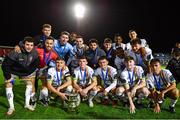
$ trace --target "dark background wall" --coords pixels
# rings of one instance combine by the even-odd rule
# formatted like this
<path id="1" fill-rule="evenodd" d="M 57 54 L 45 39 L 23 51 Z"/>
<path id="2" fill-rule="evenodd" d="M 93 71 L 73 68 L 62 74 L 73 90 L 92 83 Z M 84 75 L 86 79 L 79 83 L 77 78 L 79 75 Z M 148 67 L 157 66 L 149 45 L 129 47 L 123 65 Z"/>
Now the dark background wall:
<path id="1" fill-rule="evenodd" d="M 129 29 L 136 29 L 140 38 L 145 38 L 154 52 L 169 52 L 176 42 L 180 40 L 179 29 L 180 25 L 178 16 L 179 14 L 178 3 L 173 1 L 162 1 L 152 0 L 150 1 L 144 0 L 84 0 L 80 1 L 87 7 L 84 19 L 79 21 L 74 17 L 73 8 L 74 3 L 79 2 L 78 0 L 26 0 L 22 1 L 8 0 L 4 0 L 1 4 L 2 13 L 1 16 L 1 28 L 0 35 L 1 45 L 13 46 L 23 39 L 26 35 L 34 36 L 41 33 L 41 28 L 44 23 L 50 23 L 53 27 L 52 35 L 56 38 L 58 38 L 60 31 L 66 30 L 70 32 L 75 31 L 84 36 L 87 41 L 91 38 L 97 38 L 101 42 L 106 37 L 113 38 L 114 34 L 118 33 L 122 34 L 125 43 L 129 41 L 128 32 Z M 161 42 L 161 44 L 157 44 L 157 42 Z"/>

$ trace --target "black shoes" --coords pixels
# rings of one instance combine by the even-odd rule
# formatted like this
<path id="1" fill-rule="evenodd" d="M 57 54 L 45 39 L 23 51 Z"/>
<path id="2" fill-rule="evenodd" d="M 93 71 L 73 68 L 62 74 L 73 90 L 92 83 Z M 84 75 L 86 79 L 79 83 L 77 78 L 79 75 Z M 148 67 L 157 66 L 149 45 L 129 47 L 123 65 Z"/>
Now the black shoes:
<path id="1" fill-rule="evenodd" d="M 129 102 L 123 102 L 123 107 L 129 107 Z"/>
<path id="2" fill-rule="evenodd" d="M 154 108 L 155 106 L 153 102 L 151 101 L 150 101 L 147 106 L 149 108 Z"/>
<path id="3" fill-rule="evenodd" d="M 36 109 L 34 108 L 36 108 L 36 103 L 37 99 L 35 95 L 31 97 L 30 96 L 30 101 L 29 105 L 33 107 L 32 108 Z"/>
<path id="4" fill-rule="evenodd" d="M 145 107 L 144 106 L 142 103 L 136 103 L 136 105 L 135 105 L 137 109 L 141 109 Z"/>
<path id="5" fill-rule="evenodd" d="M 169 106 L 169 110 L 171 113 L 175 113 L 176 112 L 174 107 Z"/>
<path id="6" fill-rule="evenodd" d="M 42 99 L 40 99 L 41 104 L 46 107 L 49 105 L 49 100 L 47 96 L 46 98 Z"/>

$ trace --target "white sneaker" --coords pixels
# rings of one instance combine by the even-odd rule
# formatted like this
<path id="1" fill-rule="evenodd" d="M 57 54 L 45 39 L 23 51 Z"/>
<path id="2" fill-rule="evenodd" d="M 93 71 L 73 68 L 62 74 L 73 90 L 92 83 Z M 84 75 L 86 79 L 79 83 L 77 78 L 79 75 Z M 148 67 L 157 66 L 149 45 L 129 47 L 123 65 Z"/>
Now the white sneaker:
<path id="1" fill-rule="evenodd" d="M 101 98 L 97 96 L 97 98 L 95 95 L 94 99 L 97 103 L 101 103 Z"/>
<path id="2" fill-rule="evenodd" d="M 33 107 L 29 105 L 25 105 L 24 108 L 26 108 L 31 111 L 34 111 L 36 109 L 34 108 Z"/>
<path id="3" fill-rule="evenodd" d="M 14 113 L 15 109 L 13 108 L 9 108 L 7 112 L 5 113 L 9 116 L 12 115 Z"/>
<path id="4" fill-rule="evenodd" d="M 81 101 L 80 93 L 79 95 L 78 93 L 77 98 L 76 106 L 79 106 Z"/>
<path id="5" fill-rule="evenodd" d="M 65 101 L 63 101 L 63 108 L 68 108 L 68 103 Z"/>
<path id="6" fill-rule="evenodd" d="M 36 106 L 36 102 L 34 105 L 30 105 L 32 106 L 32 109 L 33 107 L 35 111 Z"/>
<path id="7" fill-rule="evenodd" d="M 89 107 L 94 107 L 93 101 L 91 100 L 89 100 Z"/>

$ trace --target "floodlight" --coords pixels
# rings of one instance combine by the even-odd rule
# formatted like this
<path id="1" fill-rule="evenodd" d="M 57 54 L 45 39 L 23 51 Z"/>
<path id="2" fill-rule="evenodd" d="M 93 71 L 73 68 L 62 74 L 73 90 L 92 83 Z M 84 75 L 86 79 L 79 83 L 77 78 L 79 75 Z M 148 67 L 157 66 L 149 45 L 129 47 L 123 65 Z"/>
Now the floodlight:
<path id="1" fill-rule="evenodd" d="M 85 7 L 81 4 L 76 4 L 74 8 L 75 12 L 75 16 L 78 18 L 83 18 L 84 17 Z"/>

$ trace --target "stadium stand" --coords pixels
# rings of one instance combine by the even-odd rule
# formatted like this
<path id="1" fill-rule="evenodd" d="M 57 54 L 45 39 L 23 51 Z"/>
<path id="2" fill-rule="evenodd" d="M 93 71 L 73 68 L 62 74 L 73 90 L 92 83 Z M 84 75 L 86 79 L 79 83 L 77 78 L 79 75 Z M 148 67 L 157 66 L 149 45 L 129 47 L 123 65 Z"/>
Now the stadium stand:
<path id="1" fill-rule="evenodd" d="M 8 46 L 0 46 L 0 65 L 2 63 L 4 58 L 10 51 L 14 49 L 14 47 Z"/>

